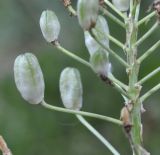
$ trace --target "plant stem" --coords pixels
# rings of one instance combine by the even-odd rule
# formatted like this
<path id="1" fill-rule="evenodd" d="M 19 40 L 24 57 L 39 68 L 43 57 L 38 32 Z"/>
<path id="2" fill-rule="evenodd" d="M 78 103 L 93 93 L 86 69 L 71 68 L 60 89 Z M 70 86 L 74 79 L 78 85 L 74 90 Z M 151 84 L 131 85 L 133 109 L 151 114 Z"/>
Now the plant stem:
<path id="1" fill-rule="evenodd" d="M 100 9 L 104 15 L 105 14 L 107 16 L 116 23 L 122 27 L 125 28 L 125 24 L 115 16 L 106 9 L 102 7 L 100 7 Z"/>
<path id="2" fill-rule="evenodd" d="M 68 109 L 55 106 L 47 104 L 44 100 L 41 102 L 41 104 L 42 106 L 48 109 L 61 112 L 72 114 L 76 114 L 81 115 L 88 117 L 96 118 L 98 119 L 105 120 L 105 121 L 113 123 L 113 124 L 122 125 L 122 122 L 119 120 L 114 118 L 101 115 L 93 113 L 81 111 Z"/>
<path id="3" fill-rule="evenodd" d="M 123 13 L 118 10 L 110 1 L 106 0 L 103 1 L 113 10 L 121 17 L 124 19 L 126 18 Z"/>
<path id="4" fill-rule="evenodd" d="M 113 154 L 114 155 L 120 155 L 120 153 L 118 153 L 118 152 L 105 138 L 94 128 L 92 128 L 94 127 L 89 124 L 91 123 L 89 123 L 80 115 L 76 115 L 76 116 L 81 123 L 94 135 L 109 149 Z"/>
<path id="5" fill-rule="evenodd" d="M 157 68 L 143 78 L 136 84 L 141 85 L 145 82 L 150 79 L 158 73 L 160 72 L 160 67 Z"/>
<path id="6" fill-rule="evenodd" d="M 160 84 L 157 85 L 151 89 L 140 98 L 141 100 L 141 102 L 143 102 L 149 97 L 153 94 L 160 89 Z"/>
<path id="7" fill-rule="evenodd" d="M 123 83 L 113 76 L 114 75 L 110 73 L 109 75 L 108 73 L 108 78 L 110 79 L 121 87 L 125 90 L 127 91 L 128 90 L 128 86 Z"/>
<path id="8" fill-rule="evenodd" d="M 149 49 L 137 60 L 139 63 L 143 63 L 141 62 L 143 61 L 151 54 L 160 46 L 160 40 L 158 41 Z"/>
<path id="9" fill-rule="evenodd" d="M 159 25 L 157 21 L 143 36 L 136 42 L 135 46 L 138 46 L 144 41 L 157 29 Z"/>
<path id="10" fill-rule="evenodd" d="M 141 3 L 137 4 L 135 15 L 135 21 L 137 22 L 139 17 L 140 9 L 140 4 Z"/>
<path id="11" fill-rule="evenodd" d="M 123 49 L 125 49 L 125 47 L 123 43 L 122 43 L 118 40 L 117 39 L 110 35 L 108 35 L 109 40 L 111 41 L 116 45 Z"/>
<path id="12" fill-rule="evenodd" d="M 69 51 L 64 48 L 58 43 L 54 44 L 56 43 L 52 43 L 55 47 L 68 56 L 74 59 L 83 64 L 92 69 L 92 68 L 89 62 L 88 62 L 76 55 Z"/>
<path id="13" fill-rule="evenodd" d="M 126 63 L 128 62 L 126 62 L 118 55 L 112 50 L 108 47 L 104 45 L 100 42 L 96 36 L 95 34 L 94 36 L 94 31 L 93 33 L 91 29 L 90 34 L 90 35 L 96 40 L 98 44 L 106 50 L 114 57 L 115 57 L 123 66 L 128 67 L 130 66 Z"/>
<path id="14" fill-rule="evenodd" d="M 70 4 L 67 8 L 69 12 L 70 12 L 72 16 L 77 16 L 77 12 L 75 11 L 71 5 Z"/>
<path id="15" fill-rule="evenodd" d="M 138 22 L 138 26 L 142 25 L 142 24 L 148 20 L 149 20 L 156 15 L 156 11 L 151 12 L 149 15 L 148 15 L 142 19 Z"/>
<path id="16" fill-rule="evenodd" d="M 128 94 L 131 98 L 131 100 L 128 100 L 128 105 L 131 104 L 132 104 L 132 110 L 129 111 L 129 118 L 131 122 L 130 123 L 134 126 L 132 126 L 130 131 L 129 132 L 125 130 L 129 140 L 132 149 L 133 155 L 142 155 L 142 151 L 139 149 L 142 148 L 141 121 L 141 103 L 139 98 L 141 87 L 142 86 L 136 86 L 137 80 L 138 82 L 139 67 L 140 67 L 138 62 L 137 61 L 137 56 L 138 50 L 136 45 L 138 33 L 138 28 L 137 26 L 139 14 L 140 1 L 130 0 L 130 11 L 128 19 L 126 21 L 126 27 L 127 25 L 126 32 L 126 45 L 128 48 L 129 49 L 127 53 L 127 61 L 130 66 L 127 70 L 129 80 L 128 89 Z"/>

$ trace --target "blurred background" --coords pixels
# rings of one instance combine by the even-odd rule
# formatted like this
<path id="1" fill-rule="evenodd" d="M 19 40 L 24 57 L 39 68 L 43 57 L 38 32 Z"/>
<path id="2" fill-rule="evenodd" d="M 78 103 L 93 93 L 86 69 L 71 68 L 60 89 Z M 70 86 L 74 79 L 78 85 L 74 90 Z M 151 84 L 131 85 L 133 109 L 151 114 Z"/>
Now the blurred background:
<path id="1" fill-rule="evenodd" d="M 72 115 L 50 111 L 38 105 L 31 105 L 24 101 L 21 97 L 15 86 L 13 72 L 13 66 L 15 58 L 21 53 L 30 52 L 34 53 L 38 58 L 43 71 L 46 85 L 45 94 L 45 100 L 50 104 L 58 106 L 63 106 L 60 98 L 59 87 L 59 76 L 63 68 L 68 66 L 77 67 L 80 71 L 83 83 L 84 96 L 84 104 L 82 110 L 119 118 L 120 109 L 123 107 L 123 100 L 119 94 L 109 86 L 107 86 L 88 68 L 66 56 L 50 45 L 43 39 L 39 26 L 39 18 L 43 10 L 48 9 L 54 10 L 58 17 L 61 24 L 61 31 L 59 40 L 62 46 L 85 59 L 89 60 L 89 55 L 84 45 L 83 32 L 79 25 L 75 17 L 70 17 L 67 11 L 63 6 L 61 0 L 34 0 L 30 1 L 24 0 L 1 0 L 0 3 L 0 134 L 4 136 L 14 155 L 99 155 L 110 155 L 111 153 L 84 127 L 80 124 L 76 118 Z M 144 125 L 144 147 L 154 155 L 159 154 L 160 136 L 160 104 L 160 91 L 144 102 L 146 110 L 142 117 Z M 127 155 L 131 154 L 128 142 L 121 128 L 106 122 L 87 118 L 87 120 L 109 140 L 123 155 Z M 157 51 L 144 61 L 140 70 L 140 78 L 144 76 L 155 68 L 159 66 L 160 53 Z M 111 61 L 113 66 L 113 74 L 119 79 L 127 83 L 126 73 L 123 67 L 111 57 Z M 139 47 L 139 56 L 155 42 L 160 39 L 160 28 Z M 125 39 L 124 30 L 108 19 L 111 34 L 123 42 Z M 145 83 L 142 92 L 143 93 L 160 81 L 160 74 Z M 141 18 L 145 15 L 147 10 L 152 1 L 146 0 L 142 0 Z M 141 26 L 139 35 L 141 35 L 149 29 L 155 21 L 155 18 L 146 25 Z M 123 52 L 111 43 L 111 47 L 119 54 L 123 56 Z M 76 7 L 76 1 L 72 4 Z"/>

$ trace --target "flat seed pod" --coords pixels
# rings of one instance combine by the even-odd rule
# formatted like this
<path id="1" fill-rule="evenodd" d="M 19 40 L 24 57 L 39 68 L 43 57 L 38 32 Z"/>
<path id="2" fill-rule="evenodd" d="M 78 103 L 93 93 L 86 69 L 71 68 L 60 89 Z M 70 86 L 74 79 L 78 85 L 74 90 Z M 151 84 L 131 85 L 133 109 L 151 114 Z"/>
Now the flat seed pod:
<path id="1" fill-rule="evenodd" d="M 130 0 L 112 0 L 112 2 L 114 5 L 118 10 L 123 12 L 128 11 L 130 3 Z"/>
<path id="2" fill-rule="evenodd" d="M 62 72 L 60 76 L 60 84 L 59 84 L 61 96 L 62 101 L 65 107 L 69 109 L 76 110 L 80 110 L 82 106 L 82 85 L 79 71 L 77 69 L 73 68 L 67 67 Z"/>
<path id="3" fill-rule="evenodd" d="M 44 96 L 44 90 L 45 88 L 43 76 L 40 66 L 37 59 L 33 54 L 29 53 L 24 53 L 26 54 L 19 55 L 16 59 L 14 63 L 14 76 L 16 85 L 22 97 L 27 101 L 32 104 L 37 104 L 41 102 L 43 100 Z"/>
<path id="4" fill-rule="evenodd" d="M 94 27 L 95 26 L 98 14 L 99 6 L 99 0 L 78 0 L 77 6 L 77 10 L 79 23 L 84 30 L 88 30 Z"/>
<path id="5" fill-rule="evenodd" d="M 45 10 L 47 11 L 43 11 L 40 18 L 40 26 L 43 36 L 46 40 L 48 42 L 52 42 L 57 40 L 60 32 L 60 24 L 58 19 L 54 12 L 49 10 Z"/>
<path id="6" fill-rule="evenodd" d="M 103 16 L 98 16 L 97 22 L 95 28 L 93 28 L 93 30 L 99 41 L 105 46 L 109 47 L 109 41 L 108 37 L 109 33 L 108 23 L 107 22 Z M 84 32 L 85 40 L 85 44 L 89 52 L 90 56 L 94 54 L 97 51 L 104 51 L 105 53 L 105 51 L 96 41 L 89 33 L 90 32 L 86 31 Z M 106 50 L 107 54 L 108 52 Z"/>
<path id="7" fill-rule="evenodd" d="M 90 58 L 90 62 L 94 71 L 99 75 L 106 77 L 109 75 L 107 74 L 111 72 L 111 63 L 109 63 L 108 54 L 104 52 L 100 51 L 98 51 L 94 53 Z"/>
<path id="8" fill-rule="evenodd" d="M 99 15 L 97 21 L 95 28 L 93 28 L 93 31 L 94 33 L 97 37 L 100 42 L 105 46 L 109 47 L 109 37 L 108 39 L 109 32 L 109 28 L 108 24 L 106 20 L 103 16 Z"/>

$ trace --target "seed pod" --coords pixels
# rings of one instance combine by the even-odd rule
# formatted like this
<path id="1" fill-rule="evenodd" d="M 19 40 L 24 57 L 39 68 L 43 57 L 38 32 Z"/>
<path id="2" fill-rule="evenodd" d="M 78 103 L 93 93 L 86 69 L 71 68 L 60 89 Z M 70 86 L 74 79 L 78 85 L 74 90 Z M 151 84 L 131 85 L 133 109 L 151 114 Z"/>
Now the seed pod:
<path id="1" fill-rule="evenodd" d="M 97 21 L 95 28 L 93 28 L 93 30 L 94 34 L 98 37 L 97 38 L 104 46 L 109 47 L 109 37 L 108 39 L 109 32 L 109 28 L 108 24 L 106 20 L 103 16 L 99 15 Z"/>
<path id="2" fill-rule="evenodd" d="M 79 23 L 84 30 L 88 30 L 94 27 L 95 26 L 98 14 L 99 6 L 99 0 L 78 0 L 77 6 L 77 10 Z"/>
<path id="3" fill-rule="evenodd" d="M 26 54 L 19 55 L 16 59 L 14 63 L 14 76 L 16 85 L 20 93 L 25 100 L 32 104 L 37 104 L 41 102 L 43 100 L 44 96 L 44 81 L 42 72 L 39 64 L 37 59 L 33 54 L 29 53 L 24 53 Z"/>
<path id="4" fill-rule="evenodd" d="M 62 72 L 60 76 L 60 90 L 62 101 L 65 107 L 69 109 L 76 110 L 80 110 L 80 109 L 82 106 L 82 86 L 81 81 L 80 74 L 78 70 L 74 68 L 66 67 Z"/>
<path id="5" fill-rule="evenodd" d="M 93 28 L 93 30 L 99 41 L 105 46 L 109 47 L 109 41 L 108 37 L 109 33 L 108 23 L 107 22 L 103 16 L 98 16 L 97 22 L 95 28 Z M 99 50 L 99 51 L 103 51 L 107 53 L 109 53 L 103 49 L 95 40 L 89 33 L 90 32 L 85 31 L 84 33 L 85 39 L 85 44 L 90 54 L 90 56 L 94 54 L 95 52 Z"/>
<path id="6" fill-rule="evenodd" d="M 40 26 L 43 36 L 46 40 L 48 42 L 53 42 L 57 40 L 59 35 L 60 29 L 60 24 L 58 19 L 54 12 L 49 10 L 45 10 L 47 11 L 43 11 L 40 18 Z"/>
<path id="7" fill-rule="evenodd" d="M 124 12 L 128 10 L 129 9 L 130 1 L 131 0 L 112 0 L 113 3 L 116 8 L 120 11 Z"/>
<path id="8" fill-rule="evenodd" d="M 106 52 L 100 51 L 96 51 L 90 58 L 90 62 L 94 71 L 99 75 L 105 77 L 109 76 L 108 75 L 111 71 L 111 63 L 109 63 L 108 54 Z"/>

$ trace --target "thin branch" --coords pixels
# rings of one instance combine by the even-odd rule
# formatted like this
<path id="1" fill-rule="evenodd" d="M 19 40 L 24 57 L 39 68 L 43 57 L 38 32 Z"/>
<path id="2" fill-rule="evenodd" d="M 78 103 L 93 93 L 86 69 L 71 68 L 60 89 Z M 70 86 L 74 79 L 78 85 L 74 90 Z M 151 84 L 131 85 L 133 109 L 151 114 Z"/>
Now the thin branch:
<path id="1" fill-rule="evenodd" d="M 114 75 L 110 73 L 108 76 L 108 78 L 109 78 L 114 82 L 124 89 L 125 90 L 127 91 L 128 90 L 128 86 L 123 83 L 113 76 Z"/>
<path id="2" fill-rule="evenodd" d="M 126 67 L 129 67 L 128 63 L 125 61 L 118 55 L 112 50 L 108 47 L 104 45 L 100 42 L 96 36 L 95 34 L 94 36 L 94 31 L 93 33 L 91 29 L 90 33 L 92 37 L 96 40 L 98 44 L 106 50 L 114 57 L 123 65 Z"/>
<path id="3" fill-rule="evenodd" d="M 124 19 L 126 19 L 126 18 L 123 13 L 118 10 L 110 1 L 106 0 L 103 1 L 113 10 L 121 17 Z"/>
<path id="4" fill-rule="evenodd" d="M 139 63 L 143 63 L 141 62 L 143 61 L 151 54 L 160 46 L 160 40 L 158 41 L 149 49 L 137 60 Z"/>
<path id="5" fill-rule="evenodd" d="M 138 26 L 142 25 L 144 23 L 149 20 L 156 15 L 156 11 L 154 11 L 152 12 L 138 22 Z"/>
<path id="6" fill-rule="evenodd" d="M 118 40 L 117 39 L 110 35 L 108 35 L 109 40 L 111 41 L 116 45 L 123 49 L 125 49 L 125 47 L 123 43 L 122 43 Z"/>
<path id="7" fill-rule="evenodd" d="M 151 89 L 140 98 L 141 102 L 143 102 L 149 97 L 153 94 L 160 89 L 160 83 Z"/>
<path id="8" fill-rule="evenodd" d="M 90 63 L 76 55 L 62 47 L 59 43 L 55 42 L 57 43 L 53 42 L 52 44 L 58 49 L 65 54 L 70 57 L 83 64 L 92 69 L 91 65 L 90 64 Z"/>
<path id="9" fill-rule="evenodd" d="M 48 104 L 44 101 L 42 101 L 41 104 L 42 106 L 48 109 L 52 110 L 66 113 L 73 114 L 83 115 L 83 116 L 95 118 L 107 121 L 108 122 L 109 122 L 119 125 L 123 125 L 122 121 L 119 120 L 114 118 L 101 115 L 93 113 L 81 111 L 73 110 L 64 108 L 58 107 L 51 105 Z"/>
<path id="10" fill-rule="evenodd" d="M 158 73 L 160 72 L 160 67 L 157 68 L 143 78 L 137 83 L 140 85 L 141 85 L 146 82 L 146 81 L 150 79 Z"/>
<path id="11" fill-rule="evenodd" d="M 76 10 L 72 7 L 71 2 L 70 0 L 63 0 L 63 4 L 67 9 L 70 14 L 70 15 L 75 16 L 77 16 Z"/>
<path id="12" fill-rule="evenodd" d="M 94 135 L 109 149 L 113 154 L 114 155 L 120 155 L 120 153 L 118 153 L 118 152 L 105 138 L 94 128 L 92 128 L 94 127 L 89 124 L 91 123 L 89 123 L 80 115 L 76 115 L 76 116 L 81 123 Z"/>
<path id="13" fill-rule="evenodd" d="M 126 27 L 124 23 L 111 13 L 106 9 L 102 7 L 100 7 L 100 9 L 102 12 L 104 14 L 110 18 L 112 20 L 119 25 L 124 28 Z"/>
<path id="14" fill-rule="evenodd" d="M 137 4 L 135 15 L 135 21 L 137 22 L 139 17 L 140 9 L 140 1 L 139 4 Z"/>
<path id="15" fill-rule="evenodd" d="M 156 22 L 143 36 L 136 42 L 135 46 L 138 46 L 150 36 L 154 31 L 158 28 L 159 24 L 160 23 Z"/>

